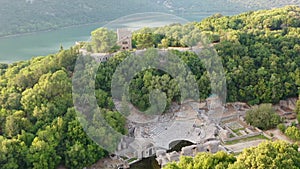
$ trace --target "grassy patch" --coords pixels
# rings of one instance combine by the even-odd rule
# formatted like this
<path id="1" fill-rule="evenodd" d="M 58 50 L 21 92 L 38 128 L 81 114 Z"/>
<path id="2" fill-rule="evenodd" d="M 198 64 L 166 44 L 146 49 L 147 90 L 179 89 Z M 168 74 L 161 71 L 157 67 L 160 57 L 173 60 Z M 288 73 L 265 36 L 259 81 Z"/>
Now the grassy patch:
<path id="1" fill-rule="evenodd" d="M 124 160 L 127 160 L 128 158 L 124 156 L 122 156 L 120 157 Z"/>
<path id="2" fill-rule="evenodd" d="M 239 136 L 240 136 L 244 135 L 239 131 L 241 130 L 245 130 L 245 128 L 239 128 L 231 131 L 233 131 L 233 132 Z"/>
<path id="3" fill-rule="evenodd" d="M 234 132 L 237 133 L 241 130 L 245 130 L 245 128 L 239 128 L 237 129 L 230 129 Z"/>
<path id="4" fill-rule="evenodd" d="M 242 139 L 231 141 L 225 142 L 225 145 L 231 145 L 243 142 L 251 141 L 256 140 L 262 139 L 269 140 L 268 138 L 263 135 L 256 135 L 258 136 L 254 136 Z"/>
<path id="5" fill-rule="evenodd" d="M 138 159 L 136 158 L 131 158 L 133 159 L 129 159 L 128 162 L 129 163 L 133 162 L 134 161 Z"/>

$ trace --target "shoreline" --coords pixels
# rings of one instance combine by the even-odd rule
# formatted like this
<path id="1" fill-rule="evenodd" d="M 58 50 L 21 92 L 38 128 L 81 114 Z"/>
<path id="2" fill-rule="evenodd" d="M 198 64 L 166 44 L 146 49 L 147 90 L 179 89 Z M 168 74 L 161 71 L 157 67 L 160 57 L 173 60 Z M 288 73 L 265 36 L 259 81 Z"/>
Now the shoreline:
<path id="1" fill-rule="evenodd" d="M 0 39 L 3 39 L 12 37 L 16 37 L 25 35 L 29 35 L 42 32 L 48 32 L 52 31 L 65 29 L 68 28 L 84 26 L 87 26 L 95 24 L 102 24 L 104 25 L 110 22 L 110 21 L 105 20 L 107 21 L 98 22 L 94 22 L 81 24 L 75 25 L 61 26 L 63 27 L 52 28 L 41 30 L 34 31 L 30 32 L 29 30 L 29 32 L 19 33 L 4 35 L 0 35 Z M 202 20 L 208 16 L 202 15 L 203 19 L 202 17 L 201 19 L 196 22 L 198 22 Z M 194 22 L 194 20 L 190 21 L 189 19 L 189 22 Z"/>
<path id="2" fill-rule="evenodd" d="M 51 28 L 43 30 L 35 31 L 31 32 L 19 33 L 6 35 L 0 36 L 0 39 L 3 39 L 8 38 L 21 36 L 26 35 L 30 35 L 38 33 L 42 33 L 49 32 L 53 31 L 66 29 L 69 28 L 73 28 L 83 26 L 87 26 L 95 24 L 104 24 L 108 22 L 109 21 L 102 21 L 104 22 L 99 22 L 87 23 L 83 24 L 75 25 L 64 26 L 56 28 Z"/>

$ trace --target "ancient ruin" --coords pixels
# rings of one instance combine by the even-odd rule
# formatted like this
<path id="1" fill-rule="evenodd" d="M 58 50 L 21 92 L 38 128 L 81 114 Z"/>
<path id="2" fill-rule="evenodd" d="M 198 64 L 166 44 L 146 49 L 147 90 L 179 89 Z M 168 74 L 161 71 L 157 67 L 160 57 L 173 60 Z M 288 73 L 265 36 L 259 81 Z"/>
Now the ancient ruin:
<path id="1" fill-rule="evenodd" d="M 199 102 L 191 100 L 179 105 L 174 104 L 169 111 L 164 114 L 150 117 L 138 113 L 132 105 L 130 107 L 131 114 L 127 117 L 129 134 L 121 140 L 115 153 L 118 166 L 122 166 L 122 168 L 128 168 L 129 165 L 145 158 L 156 156 L 156 160 L 161 167 L 172 161 L 179 161 L 180 156 L 190 156 L 194 157 L 198 152 L 208 152 L 215 153 L 219 151 L 224 151 L 230 153 L 238 153 L 244 148 L 258 145 L 264 139 L 257 139 L 257 140 L 240 143 L 244 145 L 234 149 L 234 145 L 227 145 L 228 142 L 237 141 L 263 135 L 267 138 L 272 139 L 262 131 L 248 124 L 245 120 L 246 112 L 251 108 L 248 104 L 240 102 L 222 104 L 216 95 L 213 95 L 203 102 Z M 274 106 L 275 109 L 280 116 L 287 120 L 287 123 L 291 123 L 296 119 L 294 111 L 297 98 L 293 98 L 286 100 L 282 100 L 279 104 Z M 97 53 L 88 53 L 84 48 L 79 51 L 84 55 L 90 55 L 98 62 L 105 62 L 115 54 Z M 168 153 L 166 152 L 180 141 L 190 141 L 193 145 L 182 148 L 180 152 L 175 151 Z M 132 42 L 125 43 L 122 42 L 122 50 L 130 49 L 125 46 Z M 144 50 L 137 50 L 132 53 L 137 55 L 144 52 Z M 118 43 L 122 40 L 120 35 Z M 124 42 L 125 42 L 127 37 L 125 37 Z M 116 105 L 116 107 L 121 105 Z"/>
<path id="2" fill-rule="evenodd" d="M 135 159 L 139 160 L 156 155 L 158 163 L 162 166 L 168 162 L 179 158 L 180 155 L 194 155 L 198 152 L 209 152 L 214 153 L 222 150 L 227 151 L 220 143 L 218 138 L 219 130 L 218 124 L 215 123 L 217 116 L 212 116 L 214 115 L 213 111 L 219 110 L 222 105 L 215 99 L 210 98 L 204 103 L 189 101 L 177 107 L 173 108 L 172 112 L 161 115 L 154 119 L 150 122 L 146 123 L 129 122 L 130 137 L 124 137 L 120 143 L 116 152 L 117 155 L 131 159 Z M 182 148 L 182 151 L 179 156 L 174 152 L 170 154 L 165 152 L 171 149 L 175 144 L 182 140 L 189 141 L 195 145 Z M 131 109 L 132 114 L 136 112 Z"/>
<path id="3" fill-rule="evenodd" d="M 124 50 L 132 50 L 132 32 L 129 30 L 125 28 L 121 28 L 123 29 L 117 29 L 117 36 L 118 38 L 117 43 L 121 48 L 119 49 Z"/>

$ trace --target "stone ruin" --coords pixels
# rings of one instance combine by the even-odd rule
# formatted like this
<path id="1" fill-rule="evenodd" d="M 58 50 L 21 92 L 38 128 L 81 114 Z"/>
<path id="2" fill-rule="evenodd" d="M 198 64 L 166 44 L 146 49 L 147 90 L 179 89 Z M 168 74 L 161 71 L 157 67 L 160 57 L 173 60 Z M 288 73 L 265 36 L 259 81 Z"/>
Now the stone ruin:
<path id="1" fill-rule="evenodd" d="M 211 99 L 205 103 L 190 101 L 181 105 L 179 110 L 159 116 L 156 120 L 145 123 L 129 122 L 129 135 L 132 137 L 124 137 L 119 144 L 118 149 L 115 153 L 119 156 L 125 157 L 129 159 L 135 159 L 139 160 L 156 155 L 158 163 L 163 166 L 166 162 L 175 161 L 182 155 L 189 155 L 193 156 L 198 152 L 209 152 L 214 153 L 222 150 L 226 151 L 224 147 L 221 146 L 218 140 L 219 129 L 214 118 L 221 118 L 222 112 L 215 112 L 218 111 L 223 111 L 222 107 L 216 99 Z M 172 148 L 171 143 L 182 140 L 189 141 L 195 145 L 181 148 L 183 150 L 179 153 L 174 152 L 170 153 L 165 153 Z"/>
<path id="2" fill-rule="evenodd" d="M 212 140 L 204 143 L 201 143 L 189 146 L 183 147 L 180 152 L 172 151 L 174 152 L 167 153 L 164 151 L 157 151 L 156 156 L 157 157 L 156 160 L 157 160 L 159 165 L 162 166 L 162 167 L 171 162 L 177 162 L 180 160 L 180 156 L 187 156 L 194 157 L 200 152 L 206 152 L 215 153 L 219 151 L 226 151 L 226 150 L 222 145 L 221 147 L 220 141 L 216 140 Z"/>

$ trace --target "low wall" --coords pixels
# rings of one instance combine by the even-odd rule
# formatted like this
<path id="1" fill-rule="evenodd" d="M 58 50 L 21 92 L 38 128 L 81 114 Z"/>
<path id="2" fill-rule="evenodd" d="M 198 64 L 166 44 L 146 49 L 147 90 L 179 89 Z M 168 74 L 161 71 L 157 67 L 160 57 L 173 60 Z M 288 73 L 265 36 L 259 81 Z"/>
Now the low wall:
<path id="1" fill-rule="evenodd" d="M 256 132 L 249 134 L 245 135 L 232 138 L 224 139 L 221 141 L 225 142 L 238 140 L 247 138 L 256 136 L 261 135 L 264 133 L 262 132 Z"/>
<path id="2" fill-rule="evenodd" d="M 234 132 L 227 126 L 225 126 L 225 129 L 235 136 L 236 137 L 238 137 L 238 135 Z"/>
<path id="3" fill-rule="evenodd" d="M 235 119 L 236 119 L 240 116 L 237 114 L 233 114 L 235 115 L 231 115 L 224 117 L 222 117 L 221 121 L 224 122 L 222 121 L 227 121 Z"/>

